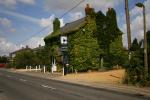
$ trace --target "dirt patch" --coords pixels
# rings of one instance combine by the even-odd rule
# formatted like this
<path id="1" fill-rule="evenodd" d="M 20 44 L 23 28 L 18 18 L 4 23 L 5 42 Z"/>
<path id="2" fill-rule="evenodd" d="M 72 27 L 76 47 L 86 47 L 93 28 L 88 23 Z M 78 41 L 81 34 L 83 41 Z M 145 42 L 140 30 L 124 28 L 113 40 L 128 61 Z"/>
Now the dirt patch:
<path id="1" fill-rule="evenodd" d="M 71 74 L 65 75 L 67 76 L 65 76 L 60 77 L 65 80 L 80 81 L 88 82 L 97 83 L 105 83 L 116 84 L 120 83 L 119 84 L 121 83 L 124 76 L 125 70 L 123 69 L 119 70 L 113 70 L 105 72 L 91 72 L 85 73 Z"/>

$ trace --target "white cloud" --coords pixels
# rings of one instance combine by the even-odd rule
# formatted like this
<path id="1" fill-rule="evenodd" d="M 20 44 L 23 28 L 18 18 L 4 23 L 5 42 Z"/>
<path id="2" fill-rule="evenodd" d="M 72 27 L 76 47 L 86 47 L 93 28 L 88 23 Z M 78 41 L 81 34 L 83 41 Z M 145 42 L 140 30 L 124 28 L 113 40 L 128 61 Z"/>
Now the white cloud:
<path id="1" fill-rule="evenodd" d="M 29 48 L 35 48 L 39 46 L 39 45 L 44 46 L 45 44 L 43 38 L 38 37 L 34 37 L 22 44 L 17 45 L 13 43 L 6 40 L 5 38 L 1 37 L 0 38 L 0 56 L 4 55 L 8 55 L 10 53 L 22 48 L 22 47 L 26 47 L 27 44 Z"/>
<path id="2" fill-rule="evenodd" d="M 131 33 L 132 41 L 135 37 L 136 38 L 140 41 L 142 39 L 143 39 L 144 32 L 143 31 L 143 15 L 142 10 L 143 12 L 142 8 L 139 8 L 135 6 L 134 8 L 130 10 L 131 22 Z M 144 4 L 146 8 L 146 16 L 147 22 L 146 20 L 147 31 L 150 30 L 150 22 L 149 17 L 150 19 L 150 5 L 149 7 L 150 3 L 150 0 L 146 0 L 144 3 Z M 123 36 L 124 42 L 124 44 L 127 48 L 127 34 L 124 34 Z M 122 25 L 121 29 L 124 33 L 128 33 L 126 31 L 126 23 Z"/>
<path id="3" fill-rule="evenodd" d="M 130 12 L 131 17 L 138 16 L 136 15 L 142 14 L 142 9 L 138 7 L 135 6 Z"/>
<path id="4" fill-rule="evenodd" d="M 2 13 L 13 16 L 17 18 L 25 20 L 36 24 L 42 27 L 50 26 L 51 28 L 53 25 L 53 21 L 55 17 L 55 15 L 51 15 L 50 17 L 46 18 L 42 18 L 40 19 L 26 15 L 16 12 L 7 10 L 0 10 L 0 13 Z M 64 18 L 60 19 L 61 25 L 62 27 L 64 24 L 64 20 L 62 19 Z M 6 18 L 5 20 L 7 20 Z"/>
<path id="5" fill-rule="evenodd" d="M 25 4 L 34 5 L 35 4 L 35 0 L 17 0 L 17 1 L 22 3 Z"/>
<path id="6" fill-rule="evenodd" d="M 30 5 L 34 5 L 35 4 L 35 0 L 0 0 L 0 5 L 8 8 L 15 8 L 18 3 L 20 3 Z"/>
<path id="7" fill-rule="evenodd" d="M 118 5 L 123 2 L 125 1 L 123 0 L 100 0 L 102 1 L 96 0 L 87 0 L 86 4 L 87 3 L 88 3 L 92 5 L 92 6 L 96 8 L 96 10 L 108 11 L 106 10 L 110 7 L 114 7 Z"/>
<path id="8" fill-rule="evenodd" d="M 76 13 L 71 13 L 69 14 L 70 18 L 70 21 L 73 21 L 83 18 L 83 16 L 84 16 L 82 12 L 74 12 Z"/>
<path id="9" fill-rule="evenodd" d="M 60 22 L 60 27 L 64 26 L 65 25 L 64 20 L 62 17 L 60 20 L 59 18 Z"/>
<path id="10" fill-rule="evenodd" d="M 74 9 L 68 13 L 64 15 L 67 15 L 67 19 L 64 20 L 67 22 L 69 22 L 77 20 L 83 17 L 84 17 L 85 12 L 84 10 L 86 6 L 86 4 L 91 4 L 89 5 L 95 9 L 95 11 L 101 10 L 105 12 L 109 7 L 114 7 L 118 5 L 124 1 L 125 0 L 100 0 L 102 1 L 96 0 L 86 0 L 80 4 Z M 70 1 L 66 0 L 55 0 L 55 2 L 51 0 L 45 0 L 44 3 L 43 8 L 47 11 L 49 12 L 50 11 L 58 17 L 62 17 L 62 15 L 71 9 L 80 2 L 83 0 L 68 0 Z"/>
<path id="11" fill-rule="evenodd" d="M 0 24 L 1 28 L 0 26 L 1 31 L 4 31 L 1 33 L 13 33 L 17 31 L 15 30 L 17 29 L 13 28 L 12 23 L 12 21 L 6 18 L 1 18 L 0 16 Z"/>
<path id="12" fill-rule="evenodd" d="M 39 20 L 39 19 L 26 15 L 16 12 L 7 10 L 0 10 L 0 13 L 2 13 L 12 16 L 22 19 L 32 22 L 37 24 Z"/>
<path id="13" fill-rule="evenodd" d="M 139 40 L 143 39 L 143 33 L 144 35 L 143 28 L 143 12 L 142 14 L 143 10 L 142 8 L 134 7 L 131 11 L 130 13 L 131 17 L 131 26 L 132 36 L 133 38 L 137 38 Z M 150 22 L 148 18 L 150 17 L 150 9 L 149 4 L 150 6 L 150 0 L 146 0 L 144 3 L 144 4 L 146 8 L 146 17 L 147 21 L 146 22 L 147 30 L 150 30 L 150 23 L 149 25 Z"/>
<path id="14" fill-rule="evenodd" d="M 0 0 L 0 5 L 11 8 L 15 6 L 17 4 L 16 0 Z"/>
<path id="15" fill-rule="evenodd" d="M 0 25 L 7 27 L 11 27 L 12 25 L 12 23 L 9 19 L 5 18 L 1 18 L 0 16 Z"/>
<path id="16" fill-rule="evenodd" d="M 45 44 L 44 40 L 42 39 L 44 38 L 36 37 L 32 37 L 32 38 L 24 43 L 23 44 L 24 46 L 27 45 L 30 47 L 28 48 L 35 48 L 39 46 L 39 45 L 44 46 Z"/>
<path id="17" fill-rule="evenodd" d="M 45 27 L 53 24 L 53 20 L 55 19 L 55 16 L 53 15 L 48 18 L 42 18 L 39 22 L 40 26 Z"/>
<path id="18" fill-rule="evenodd" d="M 14 44 L 6 40 L 5 38 L 1 37 L 0 38 L 0 56 L 4 55 L 8 55 L 9 53 L 14 51 L 18 49 L 18 47 Z"/>
<path id="19" fill-rule="evenodd" d="M 43 38 L 38 37 L 34 37 L 22 44 L 18 45 L 17 45 L 6 40 L 5 38 L 1 37 L 0 38 L 0 56 L 6 55 L 10 55 L 8 54 L 10 53 L 22 48 L 22 47 L 26 47 L 27 44 L 29 48 L 35 48 L 39 46 L 39 45 L 44 46 L 45 44 Z"/>
<path id="20" fill-rule="evenodd" d="M 41 18 L 43 19 L 39 20 L 39 24 L 41 27 L 45 27 L 49 26 L 50 32 L 54 31 L 53 30 L 53 22 L 55 18 L 55 15 L 52 15 L 48 18 Z M 60 20 L 59 18 L 60 22 L 60 27 L 64 26 L 65 25 L 64 20 L 62 17 Z"/>
<path id="21" fill-rule="evenodd" d="M 55 0 L 55 2 L 54 2 L 51 0 L 45 0 L 45 2 L 43 6 L 43 8 L 47 11 L 52 10 L 50 11 L 54 11 L 54 13 L 61 12 L 61 11 L 65 12 L 63 11 L 67 11 L 69 10 L 81 1 L 83 0 L 68 0 L 70 1 L 66 0 Z M 88 3 L 97 10 L 102 10 L 107 11 L 105 10 L 109 7 L 113 7 L 118 5 L 124 1 L 125 0 L 99 0 L 101 1 L 97 0 L 84 0 L 84 2 L 82 3 L 71 12 L 76 12 L 83 11 L 84 13 L 84 9 L 87 3 Z"/>

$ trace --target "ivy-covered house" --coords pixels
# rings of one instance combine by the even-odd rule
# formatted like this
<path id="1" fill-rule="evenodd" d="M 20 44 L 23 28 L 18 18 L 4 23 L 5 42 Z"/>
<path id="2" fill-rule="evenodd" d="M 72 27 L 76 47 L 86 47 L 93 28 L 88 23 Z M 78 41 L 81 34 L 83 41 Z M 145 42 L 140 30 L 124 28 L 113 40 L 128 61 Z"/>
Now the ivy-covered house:
<path id="1" fill-rule="evenodd" d="M 58 18 L 55 19 L 53 23 L 53 32 L 44 39 L 46 47 L 49 49 L 51 58 L 52 64 L 56 64 L 57 67 L 61 68 L 62 62 L 62 55 L 60 49 L 60 36 L 65 34 L 68 38 L 68 50 L 69 62 L 70 68 L 73 67 L 73 68 L 78 70 L 79 71 L 86 71 L 91 69 L 94 70 L 100 69 L 102 66 L 102 62 L 104 62 L 104 67 L 111 67 L 113 63 L 114 64 L 116 65 L 120 63 L 119 59 L 121 59 L 119 55 L 121 54 L 123 50 L 122 39 L 122 33 L 119 29 L 117 25 L 116 14 L 115 10 L 113 8 L 109 8 L 107 12 L 106 17 L 101 11 L 96 13 L 93 8 L 92 8 L 87 4 L 86 8 L 85 9 L 85 17 L 73 22 L 65 24 L 63 27 L 60 27 L 60 22 Z M 115 61 L 110 61 L 110 59 L 112 59 Z M 116 57 L 117 61 L 115 59 Z"/>

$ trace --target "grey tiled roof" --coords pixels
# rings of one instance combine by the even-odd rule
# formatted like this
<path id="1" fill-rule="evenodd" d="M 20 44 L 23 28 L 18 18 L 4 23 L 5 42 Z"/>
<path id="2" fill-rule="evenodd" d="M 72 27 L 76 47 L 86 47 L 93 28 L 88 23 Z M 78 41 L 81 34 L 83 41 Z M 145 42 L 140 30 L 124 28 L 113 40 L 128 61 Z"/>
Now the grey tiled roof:
<path id="1" fill-rule="evenodd" d="M 21 49 L 20 49 L 10 53 L 11 54 L 15 54 L 19 52 L 27 50 L 31 50 L 31 48 L 23 48 Z"/>
<path id="2" fill-rule="evenodd" d="M 82 27 L 87 23 L 85 16 L 84 18 L 82 18 L 73 22 L 68 23 L 64 25 L 64 26 L 60 28 L 60 31 L 53 32 L 49 35 L 45 37 L 44 41 L 49 40 L 55 37 L 57 37 L 63 34 L 68 34 L 72 32 L 80 30 L 78 29 Z"/>
<path id="3" fill-rule="evenodd" d="M 86 23 L 86 18 L 84 18 L 86 17 L 82 18 L 76 21 L 69 23 L 65 24 L 65 26 L 64 26 L 60 29 L 61 33 L 67 33 L 78 30 L 82 25 Z"/>
<path id="4" fill-rule="evenodd" d="M 35 48 L 31 49 L 34 51 L 35 51 L 39 50 L 44 49 L 45 46 L 40 46 Z"/>

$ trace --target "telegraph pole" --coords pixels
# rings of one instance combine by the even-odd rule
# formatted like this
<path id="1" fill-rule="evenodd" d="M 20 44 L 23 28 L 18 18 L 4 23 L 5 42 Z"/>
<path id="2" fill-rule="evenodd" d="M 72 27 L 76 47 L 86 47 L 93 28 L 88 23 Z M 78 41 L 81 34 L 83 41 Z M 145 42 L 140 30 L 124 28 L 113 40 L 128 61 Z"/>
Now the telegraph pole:
<path id="1" fill-rule="evenodd" d="M 131 35 L 130 22 L 130 18 L 128 4 L 128 0 L 125 0 L 125 6 L 126 18 L 127 32 L 128 46 L 128 50 L 130 55 L 131 42 Z"/>
<path id="2" fill-rule="evenodd" d="M 146 28 L 146 19 L 145 10 L 145 6 L 143 6 L 143 17 L 144 31 L 144 56 L 145 68 L 145 72 L 148 73 L 148 63 L 147 50 L 147 41 Z"/>

